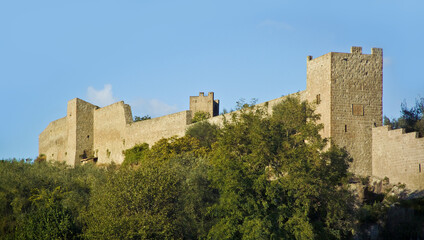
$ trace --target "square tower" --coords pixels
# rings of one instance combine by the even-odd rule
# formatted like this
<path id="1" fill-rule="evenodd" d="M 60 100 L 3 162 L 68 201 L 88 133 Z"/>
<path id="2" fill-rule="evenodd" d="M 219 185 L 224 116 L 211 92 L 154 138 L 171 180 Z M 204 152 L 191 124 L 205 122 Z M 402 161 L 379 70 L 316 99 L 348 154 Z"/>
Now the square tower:
<path id="1" fill-rule="evenodd" d="M 353 159 L 350 169 L 356 174 L 364 176 L 372 174 L 372 126 L 382 126 L 382 80 L 383 60 L 382 49 L 378 48 L 373 48 L 370 54 L 362 54 L 362 47 L 352 47 L 350 53 L 341 53 L 331 52 L 315 59 L 310 56 L 307 59 L 307 95 L 308 101 L 316 103 L 316 109 L 317 113 L 321 114 L 321 122 L 325 125 L 322 133 L 323 137 L 329 137 L 336 144 L 347 149 Z"/>
<path id="2" fill-rule="evenodd" d="M 67 164 L 73 166 L 80 164 L 81 160 L 88 157 L 92 154 L 93 148 L 93 141 L 94 137 L 93 130 L 93 121 L 94 111 L 99 108 L 99 107 L 89 103 L 77 98 L 76 98 L 69 101 L 68 103 L 66 120 L 67 122 L 67 139 L 66 162 Z"/>
<path id="3" fill-rule="evenodd" d="M 214 92 L 209 92 L 207 96 L 204 95 L 204 92 L 200 92 L 198 96 L 190 96 L 190 109 L 192 113 L 192 118 L 196 112 L 205 112 L 209 113 L 210 117 L 213 117 L 219 115 L 219 100 L 214 100 Z"/>

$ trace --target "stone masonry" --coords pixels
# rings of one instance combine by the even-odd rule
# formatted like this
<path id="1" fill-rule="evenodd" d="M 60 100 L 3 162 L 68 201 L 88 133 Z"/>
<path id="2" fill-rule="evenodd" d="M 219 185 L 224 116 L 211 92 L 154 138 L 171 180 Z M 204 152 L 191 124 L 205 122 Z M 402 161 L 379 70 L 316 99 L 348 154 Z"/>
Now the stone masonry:
<path id="1" fill-rule="evenodd" d="M 390 130 L 389 126 L 383 126 L 381 127 L 373 128 L 372 157 L 372 162 L 373 176 L 381 178 L 388 177 L 391 183 L 404 183 L 410 189 L 424 189 L 424 138 L 418 138 L 418 134 L 415 132 L 407 133 L 402 129 Z"/>
<path id="2" fill-rule="evenodd" d="M 382 70 L 383 66 L 382 49 L 373 48 L 370 54 L 362 54 L 362 48 L 358 47 L 351 47 L 351 53 L 329 53 L 315 59 L 311 57 L 307 57 L 307 89 L 308 101 L 317 103 L 317 112 L 321 114 L 321 120 L 324 125 L 324 129 L 322 133 L 323 137 L 330 137 L 332 141 L 338 145 L 346 148 L 355 160 L 350 169 L 357 174 L 366 176 L 372 174 L 371 154 L 372 132 L 372 126 L 382 126 Z"/>
<path id="3" fill-rule="evenodd" d="M 382 106 L 383 59 L 382 48 L 373 48 L 370 54 L 362 54 L 362 47 L 352 47 L 350 53 L 341 53 L 331 52 L 315 59 L 311 56 L 307 56 L 307 90 L 293 94 L 304 100 L 315 103 L 316 112 L 320 114 L 324 128 L 321 133 L 323 137 L 328 138 L 334 143 L 347 149 L 353 159 L 350 169 L 353 173 L 363 176 L 373 175 L 381 178 L 388 177 L 396 182 L 402 182 L 414 189 L 424 189 L 424 144 L 422 139 L 413 138 L 411 134 L 397 134 L 397 130 L 388 132 L 386 127 L 382 127 Z M 190 96 L 190 110 L 138 122 L 133 122 L 130 106 L 121 101 L 101 108 L 79 99 L 70 100 L 66 117 L 51 122 L 39 137 L 39 154 L 45 154 L 48 160 L 62 161 L 73 166 L 87 160 L 93 160 L 99 164 L 122 163 L 124 159 L 123 151 L 144 142 L 151 146 L 160 139 L 175 136 L 183 136 L 192 122 L 192 118 L 196 112 L 207 112 L 212 117 L 207 121 L 217 124 L 222 122 L 223 116 L 219 114 L 219 100 L 215 100 L 213 91 L 206 96 L 201 91 L 199 96 Z M 271 115 L 273 106 L 283 100 L 286 96 L 262 103 L 257 106 L 267 107 Z"/>

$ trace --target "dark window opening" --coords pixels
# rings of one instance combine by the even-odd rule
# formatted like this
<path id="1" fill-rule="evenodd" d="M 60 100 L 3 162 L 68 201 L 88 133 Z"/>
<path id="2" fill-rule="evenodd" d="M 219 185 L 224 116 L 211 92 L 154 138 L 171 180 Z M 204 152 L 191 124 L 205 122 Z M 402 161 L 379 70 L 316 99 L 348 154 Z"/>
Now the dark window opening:
<path id="1" fill-rule="evenodd" d="M 345 125 L 344 130 L 344 132 L 347 132 L 347 125 Z"/>
<path id="2" fill-rule="evenodd" d="M 317 94 L 316 96 L 316 100 L 317 104 L 320 104 L 321 101 L 320 94 Z"/>
<path id="3" fill-rule="evenodd" d="M 88 157 L 86 149 L 85 151 L 84 149 L 83 154 L 82 153 L 79 157 L 82 159 L 87 159 Z"/>

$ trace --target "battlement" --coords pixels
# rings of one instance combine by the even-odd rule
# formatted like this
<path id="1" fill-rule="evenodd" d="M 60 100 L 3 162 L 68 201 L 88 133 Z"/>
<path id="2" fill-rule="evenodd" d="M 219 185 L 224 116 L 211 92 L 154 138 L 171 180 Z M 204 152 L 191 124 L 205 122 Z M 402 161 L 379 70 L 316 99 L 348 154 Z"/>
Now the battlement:
<path id="1" fill-rule="evenodd" d="M 371 48 L 371 55 L 373 55 L 382 56 L 383 52 L 383 49 L 381 48 Z M 351 49 L 351 54 L 362 54 L 362 47 L 354 46 L 352 46 Z"/>
<path id="2" fill-rule="evenodd" d="M 395 184 L 399 182 L 404 183 L 411 189 L 424 189 L 424 138 L 419 138 L 417 132 L 406 133 L 404 129 L 398 129 L 392 130 L 390 126 L 384 126 L 380 127 L 373 127 L 372 132 L 372 175 L 381 178 L 388 177 L 391 182 Z"/>
<path id="3" fill-rule="evenodd" d="M 415 139 L 419 139 L 423 141 L 424 141 L 424 138 L 420 138 L 418 132 L 408 132 L 408 134 L 404 128 L 396 129 L 391 129 L 391 126 L 389 125 L 384 125 L 386 126 L 374 127 L 373 130 L 373 135 L 377 135 L 382 136 L 393 138 L 398 138 L 411 139 L 409 140 Z"/>
<path id="4" fill-rule="evenodd" d="M 371 48 L 371 54 L 363 54 L 362 49 L 362 47 L 358 46 L 352 46 L 350 50 L 350 53 L 343 53 L 339 52 L 336 54 L 343 54 L 360 55 L 369 55 L 382 57 L 383 53 L 383 49 L 381 48 Z M 313 56 L 309 55 L 307 57 L 307 61 L 309 61 L 314 60 Z M 330 52 L 330 55 L 335 53 L 337 52 Z M 327 55 L 328 54 L 321 56 L 320 57 L 320 58 Z"/>
<path id="5" fill-rule="evenodd" d="M 352 46 L 351 49 L 351 53 L 354 54 L 362 54 L 362 47 L 354 46 Z"/>
<path id="6" fill-rule="evenodd" d="M 192 97 L 212 97 L 213 99 L 214 95 L 214 92 L 207 92 L 209 93 L 205 96 L 205 93 L 203 92 L 199 92 L 199 96 L 194 96 Z"/>
<path id="7" fill-rule="evenodd" d="M 371 54 L 373 55 L 377 55 L 382 56 L 383 54 L 383 49 L 381 48 L 372 48 L 371 50 Z"/>

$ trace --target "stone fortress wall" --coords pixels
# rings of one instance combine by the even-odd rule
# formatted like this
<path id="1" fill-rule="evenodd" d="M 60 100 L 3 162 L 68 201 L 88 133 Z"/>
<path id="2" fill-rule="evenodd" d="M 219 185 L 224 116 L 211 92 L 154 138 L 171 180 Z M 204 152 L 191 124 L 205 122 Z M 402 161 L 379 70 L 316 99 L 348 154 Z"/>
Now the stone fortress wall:
<path id="1" fill-rule="evenodd" d="M 192 111 L 185 111 L 160 117 L 137 122 L 133 122 L 132 118 L 132 114 L 130 106 L 121 101 L 102 108 L 93 105 L 80 99 L 74 99 L 68 102 L 68 112 L 67 116 L 51 123 L 48 126 L 39 136 L 39 154 L 45 154 L 48 160 L 54 160 L 64 162 L 72 166 L 79 164 L 84 160 L 93 160 L 99 164 L 108 164 L 113 162 L 119 164 L 123 162 L 124 158 L 123 152 L 137 144 L 144 143 L 148 143 L 150 146 L 162 138 L 168 138 L 174 136 L 184 136 L 187 127 L 191 122 Z M 83 111 L 72 111 L 76 109 L 83 109 Z"/>
<path id="2" fill-rule="evenodd" d="M 392 138 L 398 131 L 387 131 L 387 127 L 382 127 L 382 102 L 383 56 L 382 49 L 373 48 L 370 54 L 362 54 L 362 47 L 352 47 L 350 53 L 341 53 L 331 52 L 315 59 L 311 56 L 307 56 L 307 86 L 306 90 L 293 94 L 304 100 L 315 103 L 316 112 L 320 114 L 324 128 L 321 133 L 323 137 L 330 138 L 334 143 L 347 149 L 354 160 L 351 166 L 351 171 L 362 176 L 390 177 L 391 182 L 401 182 L 414 189 L 424 189 L 424 164 L 424 153 L 423 139 L 412 138 L 410 134 L 398 134 L 396 139 Z M 212 118 L 207 121 L 221 125 L 224 115 L 218 115 L 219 101 L 214 99 L 214 92 L 209 92 L 207 96 L 201 91 L 198 96 L 190 96 L 190 110 L 142 121 L 133 122 L 130 106 L 121 101 L 102 108 L 96 106 L 79 99 L 70 100 L 66 117 L 51 122 L 39 137 L 39 154 L 45 154 L 48 160 L 62 161 L 72 166 L 79 164 L 83 161 L 92 160 L 99 164 L 122 163 L 124 159 L 124 151 L 140 143 L 147 143 L 151 146 L 160 139 L 175 136 L 183 136 L 187 128 L 191 126 L 192 118 L 197 111 L 208 112 Z M 267 108 L 268 113 L 272 114 L 272 108 L 288 96 L 285 96 L 256 105 Z"/>
<path id="3" fill-rule="evenodd" d="M 62 161 L 67 162 L 67 139 L 68 141 L 67 118 L 65 117 L 54 121 L 49 124 L 46 128 L 39 136 L 39 153 L 46 155 L 47 159 L 58 160 Z"/>
<path id="4" fill-rule="evenodd" d="M 407 133 L 402 129 L 391 130 L 389 126 L 383 126 L 381 127 L 373 128 L 372 132 L 373 136 L 372 149 L 372 175 L 381 178 L 388 177 L 391 183 L 404 183 L 409 189 L 424 189 L 424 138 L 418 138 L 418 134 L 415 132 Z"/>

